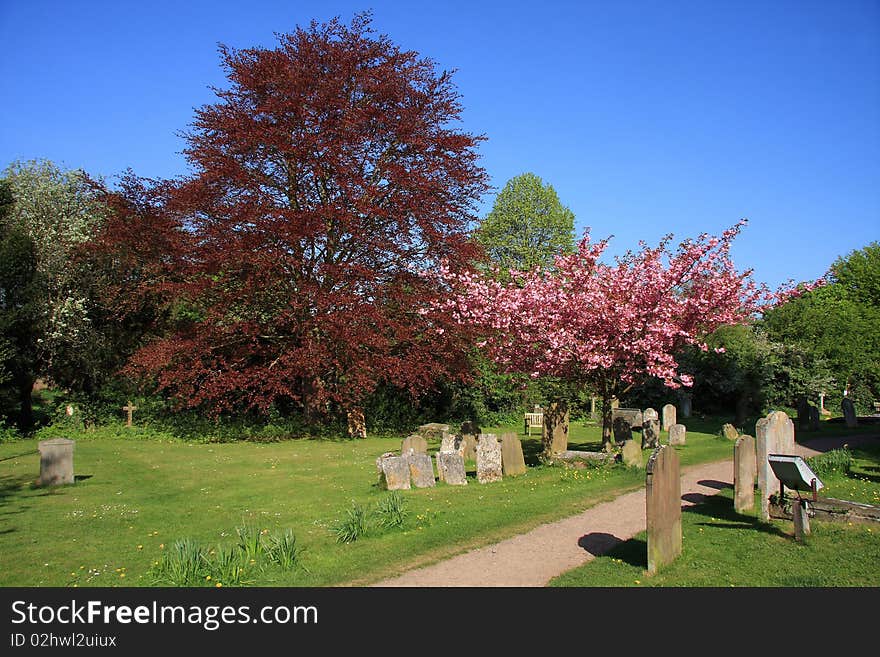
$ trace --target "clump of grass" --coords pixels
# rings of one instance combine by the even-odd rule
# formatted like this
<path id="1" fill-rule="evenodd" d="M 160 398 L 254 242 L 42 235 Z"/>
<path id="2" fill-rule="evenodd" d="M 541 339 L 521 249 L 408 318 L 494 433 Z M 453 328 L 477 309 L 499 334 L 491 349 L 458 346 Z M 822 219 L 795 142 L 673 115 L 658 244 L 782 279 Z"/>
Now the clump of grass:
<path id="1" fill-rule="evenodd" d="M 377 513 L 379 517 L 379 524 L 384 528 L 395 528 L 403 526 L 407 515 L 403 496 L 397 491 L 392 491 L 390 495 L 379 501 L 377 505 Z"/>
<path id="2" fill-rule="evenodd" d="M 296 537 L 293 531 L 289 528 L 279 532 L 274 532 L 268 536 L 265 554 L 268 559 L 285 570 L 291 570 L 299 564 L 301 554 L 304 548 L 297 546 Z"/>
<path id="3" fill-rule="evenodd" d="M 333 530 L 336 535 L 337 542 L 346 543 L 351 543 L 366 535 L 369 529 L 369 515 L 366 509 L 354 501 L 351 507 L 347 510 L 345 518 L 334 526 Z"/>
<path id="4" fill-rule="evenodd" d="M 246 578 L 249 562 L 238 545 L 221 545 L 216 548 L 215 552 L 216 556 L 209 563 L 212 580 L 216 583 L 225 586 L 241 586 L 247 584 Z"/>
<path id="5" fill-rule="evenodd" d="M 252 559 L 256 560 L 260 558 L 264 552 L 264 547 L 262 541 L 262 532 L 257 526 L 250 524 L 245 524 L 236 528 L 236 532 L 238 539 L 238 548 L 243 552 L 247 559 Z"/>
<path id="6" fill-rule="evenodd" d="M 193 539 L 182 539 L 174 542 L 171 547 L 163 556 L 160 562 L 154 566 L 151 572 L 153 579 L 160 584 L 166 584 L 177 587 L 192 586 L 201 583 L 207 569 L 207 564 L 204 548 Z"/>
<path id="7" fill-rule="evenodd" d="M 813 471 L 821 477 L 836 474 L 845 474 L 851 471 L 852 463 L 852 452 L 845 446 L 842 448 L 832 450 L 807 459 L 807 462 Z"/>

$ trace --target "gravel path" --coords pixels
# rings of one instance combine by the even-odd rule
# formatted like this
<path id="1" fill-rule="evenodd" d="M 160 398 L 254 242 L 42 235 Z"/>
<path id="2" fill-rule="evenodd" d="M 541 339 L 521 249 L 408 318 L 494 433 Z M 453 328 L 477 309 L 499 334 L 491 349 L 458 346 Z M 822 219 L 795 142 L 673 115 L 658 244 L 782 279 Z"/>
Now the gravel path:
<path id="1" fill-rule="evenodd" d="M 611 501 L 594 506 L 577 515 L 538 527 L 526 533 L 457 556 L 433 565 L 413 570 L 396 577 L 378 582 L 373 586 L 386 587 L 544 587 L 550 579 L 591 560 L 645 529 L 645 490 L 641 489 L 621 496 Z M 684 508 L 733 485 L 733 460 L 691 466 L 683 470 L 681 488 Z M 844 443 L 847 439 L 828 439 L 812 443 L 813 449 L 798 445 L 797 452 L 803 456 L 810 456 Z M 851 444 L 861 441 L 856 438 L 848 440 Z"/>

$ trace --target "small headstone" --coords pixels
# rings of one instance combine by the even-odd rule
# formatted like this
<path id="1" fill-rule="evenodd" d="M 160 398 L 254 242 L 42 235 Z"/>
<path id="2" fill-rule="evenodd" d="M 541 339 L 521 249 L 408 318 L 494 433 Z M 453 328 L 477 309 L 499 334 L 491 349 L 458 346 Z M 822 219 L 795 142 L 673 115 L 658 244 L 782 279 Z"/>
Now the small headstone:
<path id="1" fill-rule="evenodd" d="M 411 434 L 402 441 L 401 448 L 401 455 L 405 456 L 411 453 L 427 453 L 427 442 L 425 438 L 418 434 Z"/>
<path id="2" fill-rule="evenodd" d="M 544 425 L 542 431 L 542 440 L 544 451 L 547 456 L 551 456 L 567 450 L 568 444 L 569 422 L 569 411 L 565 406 L 554 402 L 545 411 L 543 416 L 544 420 Z"/>
<path id="3" fill-rule="evenodd" d="M 738 438 L 734 445 L 734 507 L 739 514 L 754 507 L 754 494 L 756 463 L 755 439 L 747 434 Z"/>
<path id="4" fill-rule="evenodd" d="M 660 446 L 660 421 L 655 417 L 649 417 L 646 412 L 642 425 L 642 449 L 654 449 Z"/>
<path id="5" fill-rule="evenodd" d="M 843 414 L 845 423 L 847 428 L 854 428 L 858 426 L 858 422 L 854 404 L 850 398 L 844 397 L 841 403 L 841 407 Z"/>
<path id="6" fill-rule="evenodd" d="M 476 454 L 477 470 L 477 479 L 479 483 L 487 483 L 501 480 L 503 473 L 501 445 L 498 443 L 496 434 L 480 434 L 477 444 Z"/>
<path id="7" fill-rule="evenodd" d="M 463 459 L 461 453 L 456 451 L 452 452 L 437 452 L 436 457 L 438 474 L 439 480 L 451 485 L 466 485 L 467 483 Z"/>
<path id="8" fill-rule="evenodd" d="M 410 489 L 410 473 L 409 460 L 407 456 L 393 456 L 382 455 L 377 461 L 377 468 L 379 471 L 379 487 L 389 490 L 399 490 Z"/>
<path id="9" fill-rule="evenodd" d="M 734 425 L 729 423 L 725 423 L 722 427 L 721 431 L 724 438 L 729 440 L 734 441 L 739 437 L 739 433 Z"/>
<path id="10" fill-rule="evenodd" d="M 810 406 L 809 415 L 809 431 L 818 431 L 820 427 L 820 413 L 818 408 L 814 406 Z"/>
<path id="11" fill-rule="evenodd" d="M 809 519 L 807 508 L 808 503 L 799 499 L 792 501 L 792 510 L 794 525 L 794 536 L 796 541 L 803 542 L 806 536 L 811 534 Z"/>
<path id="12" fill-rule="evenodd" d="M 682 547 L 681 512 L 681 484 L 678 452 L 666 446 L 655 449 L 648 461 L 646 472 L 646 510 L 648 573 L 653 575 L 662 566 L 672 562 L 681 553 Z"/>
<path id="13" fill-rule="evenodd" d="M 526 473 L 526 467 L 521 442 L 516 433 L 506 433 L 501 435 L 501 446 L 502 470 L 504 476 L 514 476 Z"/>
<path id="14" fill-rule="evenodd" d="M 476 461 L 476 452 L 477 436 L 481 434 L 481 429 L 474 422 L 466 421 L 461 425 L 461 435 L 463 443 L 462 453 L 465 460 Z"/>
<path id="15" fill-rule="evenodd" d="M 692 393 L 681 393 L 680 398 L 681 406 L 681 410 L 683 418 L 690 418 L 692 411 Z"/>
<path id="16" fill-rule="evenodd" d="M 435 487 L 435 481 L 432 460 L 427 453 L 411 453 L 408 457 L 409 470 L 413 485 L 417 488 Z"/>
<path id="17" fill-rule="evenodd" d="M 38 442 L 38 450 L 40 454 L 40 469 L 39 486 L 54 486 L 74 483 L 74 471 L 73 458 L 75 441 L 64 438 L 55 438 Z"/>
<path id="18" fill-rule="evenodd" d="M 662 429 L 668 431 L 671 426 L 675 425 L 677 421 L 676 408 L 673 404 L 667 404 L 662 407 Z"/>
<path id="19" fill-rule="evenodd" d="M 673 424 L 669 426 L 669 445 L 686 445 L 686 426 L 682 424 Z"/>
<path id="20" fill-rule="evenodd" d="M 460 438 L 453 434 L 444 432 L 442 436 L 439 451 L 442 452 L 451 452 L 458 451 L 458 447 L 460 444 Z"/>
<path id="21" fill-rule="evenodd" d="M 639 444 L 634 440 L 630 439 L 622 444 L 621 453 L 622 462 L 627 466 L 641 468 L 643 464 L 642 450 Z"/>
<path id="22" fill-rule="evenodd" d="M 651 419 L 655 420 L 659 420 L 658 412 L 654 409 L 649 407 L 643 411 L 643 421 Z"/>

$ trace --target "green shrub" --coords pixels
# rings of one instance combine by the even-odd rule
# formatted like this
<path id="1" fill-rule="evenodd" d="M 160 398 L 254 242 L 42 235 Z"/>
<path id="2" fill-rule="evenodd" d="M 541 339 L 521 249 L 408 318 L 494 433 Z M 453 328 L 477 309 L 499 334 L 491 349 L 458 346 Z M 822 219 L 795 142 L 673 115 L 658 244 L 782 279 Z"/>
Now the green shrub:
<path id="1" fill-rule="evenodd" d="M 200 585 L 207 574 L 208 565 L 203 547 L 192 539 L 182 539 L 174 542 L 171 547 L 163 556 L 160 562 L 151 569 L 151 574 L 156 583 L 179 587 Z"/>
<path id="2" fill-rule="evenodd" d="M 351 507 L 347 510 L 345 519 L 336 524 L 333 528 L 337 542 L 346 543 L 351 543 L 366 535 L 369 529 L 369 516 L 367 510 L 362 506 L 355 502 L 353 502 Z"/>
<path id="3" fill-rule="evenodd" d="M 379 524 L 384 528 L 392 528 L 401 527 L 404 523 L 408 512 L 404 508 L 405 501 L 402 495 L 397 491 L 392 491 L 390 495 L 379 501 L 377 507 L 377 514 L 379 517 Z"/>
<path id="4" fill-rule="evenodd" d="M 262 540 L 262 532 L 257 526 L 250 524 L 246 524 L 236 528 L 236 533 L 238 538 L 238 542 L 237 546 L 248 560 L 252 559 L 257 560 L 262 556 L 265 550 Z"/>
<path id="5" fill-rule="evenodd" d="M 296 538 L 294 532 L 289 528 L 279 532 L 277 531 L 272 533 L 267 537 L 265 554 L 268 560 L 286 570 L 291 570 L 300 564 L 300 558 L 303 548 L 297 546 Z"/>
<path id="6" fill-rule="evenodd" d="M 852 455 L 850 451 L 847 447 L 843 447 L 807 459 L 807 463 L 811 468 L 819 477 L 828 476 L 835 474 L 846 474 L 851 470 L 852 464 Z"/>
<path id="7" fill-rule="evenodd" d="M 247 584 L 246 575 L 251 565 L 238 545 L 221 545 L 216 548 L 214 556 L 208 563 L 211 578 L 214 583 L 226 586 L 241 586 Z"/>

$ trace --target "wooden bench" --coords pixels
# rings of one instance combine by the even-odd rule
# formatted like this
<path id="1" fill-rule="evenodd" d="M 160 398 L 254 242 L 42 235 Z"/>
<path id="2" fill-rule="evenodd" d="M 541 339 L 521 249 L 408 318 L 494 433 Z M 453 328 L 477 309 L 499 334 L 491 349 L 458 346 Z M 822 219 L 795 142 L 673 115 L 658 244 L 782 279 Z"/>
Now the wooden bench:
<path id="1" fill-rule="evenodd" d="M 538 412 L 536 413 L 526 413 L 524 421 L 524 433 L 529 436 L 531 428 L 536 428 L 543 430 L 543 412 Z"/>

